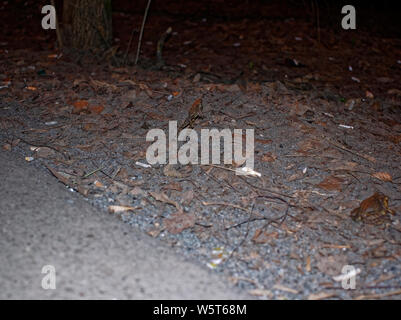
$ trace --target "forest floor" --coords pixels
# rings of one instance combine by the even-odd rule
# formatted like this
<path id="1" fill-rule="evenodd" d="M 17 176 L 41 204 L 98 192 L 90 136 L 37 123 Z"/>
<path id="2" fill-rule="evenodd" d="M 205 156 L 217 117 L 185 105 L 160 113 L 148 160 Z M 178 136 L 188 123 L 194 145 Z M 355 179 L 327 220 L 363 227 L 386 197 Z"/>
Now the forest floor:
<path id="1" fill-rule="evenodd" d="M 401 85 L 401 39 L 377 38 L 362 32 L 335 33 L 322 29 L 318 42 L 314 25 L 295 19 L 280 21 L 236 20 L 226 22 L 210 19 L 183 21 L 174 25 L 172 37 L 166 42 L 163 52 L 165 66 L 159 69 L 154 68 L 155 47 L 159 37 L 174 22 L 170 16 L 158 16 L 153 28 L 145 33 L 139 66 L 133 66 L 134 49 L 126 58 L 123 48 L 110 60 L 71 51 L 61 53 L 54 49 L 54 35 L 27 36 L 26 26 L 12 32 L 8 29 L 0 47 L 0 145 L 3 150 L 16 150 L 34 164 L 45 167 L 63 183 L 80 193 L 96 206 L 119 216 L 122 220 L 171 245 L 184 255 L 230 278 L 233 283 L 258 299 L 340 299 L 399 298 L 401 294 Z M 184 122 L 191 106 L 197 103 L 203 104 L 202 117 L 194 122 L 194 129 L 254 129 L 255 169 L 261 176 L 236 175 L 236 165 L 147 165 L 146 153 L 152 142 L 146 141 L 148 130 L 158 128 L 168 133 L 169 121 Z M 130 32 L 125 31 L 135 18 L 139 26 L 141 18 L 117 12 L 113 17 L 118 23 L 115 33 L 121 43 L 128 43 Z M 346 265 L 354 266 L 356 273 L 356 289 L 343 290 L 341 279 Z"/>

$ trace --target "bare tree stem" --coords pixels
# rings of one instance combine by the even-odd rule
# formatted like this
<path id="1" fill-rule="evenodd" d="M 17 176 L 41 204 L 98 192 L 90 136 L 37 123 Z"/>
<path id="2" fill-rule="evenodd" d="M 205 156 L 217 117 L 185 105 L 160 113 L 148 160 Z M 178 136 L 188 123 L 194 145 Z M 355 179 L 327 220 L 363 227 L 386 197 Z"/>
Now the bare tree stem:
<path id="1" fill-rule="evenodd" d="M 148 0 L 147 7 L 146 7 L 144 15 L 140 32 L 138 43 L 137 54 L 136 53 L 135 65 L 137 64 L 139 57 L 140 50 L 142 38 L 144 27 L 148 12 L 151 2 L 151 0 Z"/>

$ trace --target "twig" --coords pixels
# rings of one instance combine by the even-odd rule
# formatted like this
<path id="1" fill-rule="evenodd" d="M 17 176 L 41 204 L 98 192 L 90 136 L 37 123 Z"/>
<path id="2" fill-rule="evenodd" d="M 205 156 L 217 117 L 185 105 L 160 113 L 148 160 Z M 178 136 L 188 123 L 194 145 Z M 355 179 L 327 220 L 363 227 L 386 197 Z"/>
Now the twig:
<path id="1" fill-rule="evenodd" d="M 28 141 L 18 136 L 14 135 L 13 134 L 14 138 L 18 139 L 27 144 L 37 148 L 48 148 L 53 150 L 56 152 L 60 153 L 65 158 L 70 159 L 70 157 L 63 152 L 54 147 L 51 146 L 46 144 L 41 144 L 33 142 Z"/>
<path id="2" fill-rule="evenodd" d="M 246 223 L 251 222 L 263 220 L 267 220 L 269 218 L 265 217 L 256 217 L 250 220 L 248 219 L 246 220 L 235 224 L 224 228 L 226 229 L 224 230 L 229 230 L 235 228 L 236 228 Z"/>
<path id="3" fill-rule="evenodd" d="M 200 168 L 203 172 L 204 173 L 213 180 L 219 184 L 222 185 L 221 181 L 217 179 L 212 175 L 207 172 L 201 168 Z M 235 191 L 239 193 L 241 193 L 240 191 L 235 188 L 229 183 L 223 179 L 224 182 Z"/>
<path id="4" fill-rule="evenodd" d="M 277 220 L 281 220 L 279 224 L 280 227 L 282 224 L 286 219 L 287 218 L 290 205 L 287 205 L 286 211 L 285 212 L 281 217 L 274 219 L 271 220 L 266 223 L 261 229 L 262 230 L 263 230 L 268 226 L 273 223 L 279 221 Z"/>
<path id="5" fill-rule="evenodd" d="M 123 60 L 123 65 L 125 65 L 128 53 L 131 46 L 132 41 L 134 32 L 135 30 L 135 28 L 133 27 L 130 38 L 125 54 Z"/>
<path id="6" fill-rule="evenodd" d="M 295 198 L 292 196 L 288 195 L 277 192 L 267 188 L 263 188 L 261 187 L 255 186 L 251 184 L 244 178 L 240 176 L 237 176 L 242 180 L 254 190 L 260 190 L 270 192 L 270 193 L 285 197 L 290 198 Z M 278 197 L 277 198 L 279 199 L 285 202 L 287 202 L 286 201 Z M 259 194 L 258 191 L 257 193 Z"/>
<path id="7" fill-rule="evenodd" d="M 142 38 L 145 23 L 148 12 L 151 2 L 151 0 L 148 0 L 147 7 L 146 7 L 144 15 L 140 32 L 138 43 L 137 53 L 136 55 L 135 64 L 136 66 L 139 58 L 139 56 L 140 50 Z"/>
<path id="8" fill-rule="evenodd" d="M 160 68 L 165 65 L 162 57 L 162 52 L 164 44 L 165 41 L 172 31 L 172 29 L 170 26 L 163 34 L 159 40 L 157 44 L 157 60 L 156 65 Z"/>
<path id="9" fill-rule="evenodd" d="M 243 238 L 239 244 L 232 250 L 229 256 L 225 261 L 226 264 L 227 262 L 233 255 L 243 244 L 246 240 L 249 234 L 250 229 L 250 225 L 249 223 L 251 222 L 252 216 L 253 211 L 255 203 L 252 204 L 252 209 L 250 211 L 250 215 L 248 220 L 247 229 L 247 230 Z"/>
<path id="10" fill-rule="evenodd" d="M 99 167 L 101 168 L 94 169 L 93 171 L 89 172 L 86 174 L 82 176 L 82 178 L 86 178 L 94 174 L 95 173 L 104 169 L 104 167 Z"/>
<path id="11" fill-rule="evenodd" d="M 375 162 L 375 160 L 373 157 L 367 156 L 366 156 L 355 151 L 349 149 L 342 145 L 332 141 L 326 138 L 326 141 L 333 146 L 341 150 L 345 151 L 362 158 L 371 162 Z"/>
<path id="12" fill-rule="evenodd" d="M 244 211 L 250 213 L 252 212 L 249 209 L 242 207 L 238 205 L 233 204 L 224 202 L 211 202 L 201 201 L 202 204 L 206 206 L 215 205 L 220 205 L 233 207 Z"/>

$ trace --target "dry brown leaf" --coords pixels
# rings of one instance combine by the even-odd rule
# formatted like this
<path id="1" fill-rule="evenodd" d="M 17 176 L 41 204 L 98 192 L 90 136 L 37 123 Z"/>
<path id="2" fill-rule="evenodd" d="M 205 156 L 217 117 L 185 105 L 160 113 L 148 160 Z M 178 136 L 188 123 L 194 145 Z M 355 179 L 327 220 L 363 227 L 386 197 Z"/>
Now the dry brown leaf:
<path id="1" fill-rule="evenodd" d="M 297 151 L 298 153 L 307 154 L 312 150 L 320 150 L 322 149 L 322 145 L 321 142 L 315 139 L 310 139 L 302 141 L 298 144 L 299 148 Z"/>
<path id="2" fill-rule="evenodd" d="M 389 136 L 389 140 L 393 142 L 395 144 L 399 144 L 401 141 L 401 134 L 399 135 Z"/>
<path id="3" fill-rule="evenodd" d="M 137 186 L 133 188 L 129 193 L 130 194 L 136 196 L 140 195 L 144 195 L 147 193 L 144 190 Z"/>
<path id="4" fill-rule="evenodd" d="M 97 80 L 95 80 L 91 78 L 90 81 L 91 85 L 96 89 L 103 89 L 108 90 L 114 92 L 118 91 L 118 89 L 115 85 L 104 82 Z"/>
<path id="5" fill-rule="evenodd" d="M 311 258 L 309 255 L 306 259 L 306 265 L 305 270 L 308 272 L 312 271 L 311 270 Z"/>
<path id="6" fill-rule="evenodd" d="M 182 204 L 188 206 L 192 201 L 194 197 L 194 193 L 193 190 L 189 190 L 185 192 L 184 192 L 181 197 L 182 201 L 181 199 Z"/>
<path id="7" fill-rule="evenodd" d="M 151 90 L 146 84 L 142 83 L 139 84 L 140 89 L 145 91 L 147 95 L 151 98 L 153 96 L 153 92 Z"/>
<path id="8" fill-rule="evenodd" d="M 52 174 L 60 181 L 67 186 L 71 187 L 72 186 L 74 185 L 74 181 L 72 180 L 72 176 L 68 174 L 63 172 L 59 172 L 52 168 L 48 166 L 47 167 Z"/>
<path id="9" fill-rule="evenodd" d="M 55 154 L 55 151 L 50 148 L 46 147 L 41 147 L 36 149 L 37 156 L 41 158 L 47 158 Z"/>
<path id="10" fill-rule="evenodd" d="M 357 168 L 358 164 L 359 163 L 348 161 L 338 161 L 336 160 L 330 163 L 329 163 L 328 167 L 330 170 L 337 171 L 342 171 L 340 170 L 349 171 L 353 171 Z"/>
<path id="11" fill-rule="evenodd" d="M 269 152 L 267 152 L 267 153 L 263 155 L 261 160 L 267 162 L 273 162 L 277 159 L 277 155 L 273 153 Z"/>
<path id="12" fill-rule="evenodd" d="M 150 230 L 146 233 L 149 235 L 153 237 L 154 238 L 156 238 L 163 230 L 164 232 L 164 228 L 154 228 Z"/>
<path id="13" fill-rule="evenodd" d="M 129 211 L 133 211 L 137 208 L 130 206 L 124 206 L 114 205 L 110 205 L 108 208 L 109 212 L 112 213 L 117 213 Z"/>
<path id="14" fill-rule="evenodd" d="M 78 184 L 76 180 L 76 177 L 64 172 L 59 172 L 52 168 L 48 166 L 47 165 L 48 170 L 61 182 L 66 185 L 66 186 L 71 187 L 80 193 L 85 196 L 87 196 L 89 191 L 87 187 Z"/>
<path id="15" fill-rule="evenodd" d="M 263 244 L 268 242 L 272 240 L 273 239 L 277 239 L 278 237 L 278 232 L 275 231 L 270 233 L 267 232 L 262 230 L 263 229 L 257 229 L 254 234 L 252 241 L 257 244 Z"/>
<path id="16" fill-rule="evenodd" d="M 387 292 L 380 294 L 362 295 L 359 296 L 355 298 L 353 299 L 355 300 L 374 299 L 377 299 L 390 296 L 397 295 L 401 295 L 401 290 L 397 290 L 393 291 Z"/>
<path id="17" fill-rule="evenodd" d="M 272 143 L 272 140 L 270 139 L 257 139 L 257 137 L 254 141 L 261 144 L 265 144 L 264 145 Z M 245 137 L 242 138 L 245 139 Z"/>
<path id="18" fill-rule="evenodd" d="M 173 234 L 177 234 L 182 232 L 184 230 L 192 227 L 195 225 L 196 219 L 195 215 L 191 214 L 186 214 L 182 212 L 178 212 L 173 214 L 168 218 L 167 217 L 164 221 L 164 225 L 167 231 L 168 231 Z"/>
<path id="19" fill-rule="evenodd" d="M 183 189 L 181 184 L 177 182 L 173 182 L 171 183 L 170 183 L 162 187 L 163 190 L 175 190 L 181 192 Z"/>
<path id="20" fill-rule="evenodd" d="M 291 176 L 287 178 L 287 181 L 290 182 L 300 179 L 304 177 L 304 174 L 302 172 L 298 172 L 291 175 Z"/>
<path id="21" fill-rule="evenodd" d="M 270 290 L 262 289 L 251 289 L 253 290 L 249 290 L 248 293 L 253 296 L 263 297 L 272 298 L 273 296 L 272 292 Z"/>
<path id="22" fill-rule="evenodd" d="M 73 109 L 72 113 L 77 114 L 78 114 L 88 109 L 89 102 L 85 100 L 79 100 L 73 103 L 73 105 L 74 109 Z"/>
<path id="23" fill-rule="evenodd" d="M 343 267 L 343 266 L 348 264 L 347 262 L 347 258 L 345 255 L 339 254 L 338 255 L 326 256 L 318 256 L 317 268 L 322 272 L 330 276 L 336 276 L 340 274 Z"/>
<path id="24" fill-rule="evenodd" d="M 95 180 L 94 183 L 95 186 L 99 188 L 104 188 L 105 187 L 104 184 L 97 180 Z"/>
<path id="25" fill-rule="evenodd" d="M 319 187 L 319 188 L 330 191 L 335 191 L 333 190 L 341 191 L 342 187 L 342 183 L 344 182 L 342 179 L 332 175 L 327 177 L 316 186 Z"/>
<path id="26" fill-rule="evenodd" d="M 172 165 L 168 164 L 163 168 L 163 173 L 165 176 L 177 178 L 182 178 L 183 176 L 183 174 L 176 170 Z"/>
<path id="27" fill-rule="evenodd" d="M 149 192 L 149 194 L 156 200 L 165 203 L 170 204 L 175 206 L 179 212 L 183 212 L 183 210 L 181 206 L 178 202 L 172 200 L 163 192 L 157 193 L 159 192 Z"/>
<path id="28" fill-rule="evenodd" d="M 387 92 L 387 94 L 393 95 L 392 94 L 396 95 L 401 96 L 401 90 L 397 89 L 393 88 L 395 89 L 389 89 Z"/>
<path id="29" fill-rule="evenodd" d="M 326 292 L 321 292 L 317 293 L 314 293 L 309 295 L 307 299 L 310 300 L 321 300 L 330 298 L 336 296 L 336 294 L 331 292 L 332 293 Z"/>
<path id="30" fill-rule="evenodd" d="M 100 105 L 93 105 L 95 106 L 90 106 L 89 109 L 92 113 L 99 114 L 104 110 L 104 106 Z"/>
<path id="31" fill-rule="evenodd" d="M 392 181 L 392 178 L 390 174 L 386 172 L 376 172 L 372 174 L 372 176 L 378 179 L 383 181 L 390 182 Z"/>

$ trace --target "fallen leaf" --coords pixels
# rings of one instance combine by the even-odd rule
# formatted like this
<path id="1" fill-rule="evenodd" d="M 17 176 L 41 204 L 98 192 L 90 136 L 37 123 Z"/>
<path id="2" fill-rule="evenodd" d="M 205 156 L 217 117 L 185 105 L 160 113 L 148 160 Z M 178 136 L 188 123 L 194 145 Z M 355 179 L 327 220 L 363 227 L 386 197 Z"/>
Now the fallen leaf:
<path id="1" fill-rule="evenodd" d="M 272 140 L 270 139 L 257 139 L 257 137 L 254 141 L 261 144 L 265 144 L 264 145 L 272 143 Z"/>
<path id="2" fill-rule="evenodd" d="M 165 176 L 177 178 L 182 178 L 183 176 L 183 174 L 176 170 L 172 165 L 168 164 L 163 168 L 163 173 Z"/>
<path id="3" fill-rule="evenodd" d="M 236 174 L 240 175 L 244 175 L 257 177 L 261 177 L 261 173 L 258 172 L 253 170 L 252 168 L 246 167 L 240 167 L 235 170 Z"/>
<path id="4" fill-rule="evenodd" d="M 335 191 L 333 190 L 341 191 L 342 187 L 342 183 L 344 182 L 342 179 L 332 175 L 327 177 L 316 186 L 319 187 L 319 188 L 330 191 Z"/>
<path id="5" fill-rule="evenodd" d="M 376 172 L 372 174 L 372 176 L 378 179 L 383 181 L 390 182 L 392 181 L 392 178 L 390 174 L 386 172 Z"/>
<path id="6" fill-rule="evenodd" d="M 263 296 L 264 297 L 272 298 L 273 296 L 272 292 L 270 290 L 262 289 L 253 289 L 248 291 L 248 293 L 251 295 L 261 297 Z"/>
<path id="7" fill-rule="evenodd" d="M 87 187 L 78 184 L 76 180 L 76 177 L 64 172 L 58 171 L 48 166 L 47 165 L 48 170 L 61 182 L 67 186 L 74 189 L 80 193 L 86 197 L 89 191 Z"/>
<path id="8" fill-rule="evenodd" d="M 89 103 L 88 101 L 84 100 L 79 100 L 73 103 L 73 105 L 74 109 L 73 109 L 72 113 L 77 114 L 81 113 L 82 111 L 87 110 Z"/>
<path id="9" fill-rule="evenodd" d="M 277 239 L 278 237 L 278 232 L 275 231 L 270 233 L 267 232 L 262 230 L 263 229 L 257 229 L 254 234 L 252 241 L 257 244 L 263 244 L 268 242 L 272 240 L 273 239 Z"/>
<path id="10" fill-rule="evenodd" d="M 104 106 L 100 105 L 96 105 L 94 106 L 90 106 L 89 109 L 92 113 L 99 114 L 104 110 Z"/>
<path id="11" fill-rule="evenodd" d="M 401 90 L 397 89 L 393 88 L 395 89 L 389 89 L 387 92 L 387 94 L 393 95 L 392 94 L 396 95 L 401 96 Z"/>
<path id="12" fill-rule="evenodd" d="M 144 190 L 137 186 L 133 188 L 129 193 L 130 194 L 136 196 L 140 195 L 144 195 L 147 193 Z"/>
<path id="13" fill-rule="evenodd" d="M 163 190 L 175 190 L 181 192 L 183 190 L 181 184 L 177 182 L 173 182 L 171 183 L 170 183 L 162 187 Z"/>
<path id="14" fill-rule="evenodd" d="M 396 290 L 394 291 L 386 292 L 382 294 L 377 294 L 365 295 L 361 295 L 353 299 L 356 300 L 373 299 L 377 299 L 394 295 L 401 295 L 401 290 Z"/>
<path id="15" fill-rule="evenodd" d="M 267 152 L 267 153 L 263 155 L 261 160 L 265 162 L 273 162 L 277 159 L 277 155 L 273 153 L 269 152 Z"/>
<path id="16" fill-rule="evenodd" d="M 117 213 L 129 211 L 134 211 L 135 209 L 135 208 L 131 206 L 126 206 L 112 205 L 108 207 L 109 212 L 112 213 Z"/>
<path id="17" fill-rule="evenodd" d="M 321 293 L 314 293 L 309 295 L 307 299 L 308 300 L 321 300 L 333 297 L 337 295 L 335 293 L 323 292 L 319 292 Z"/>
<path id="18" fill-rule="evenodd" d="M 149 192 L 149 194 L 156 200 L 165 203 L 170 204 L 175 206 L 179 212 L 183 212 L 183 210 L 181 206 L 178 202 L 172 200 L 163 192 L 157 193 L 159 192 Z"/>
<path id="19" fill-rule="evenodd" d="M 184 230 L 192 227 L 195 225 L 196 219 L 195 215 L 191 214 L 186 214 L 182 212 L 178 212 L 173 214 L 168 218 L 167 217 L 164 221 L 164 225 L 167 231 L 171 233 L 172 234 L 176 234 L 180 233 Z"/>
<path id="20" fill-rule="evenodd" d="M 40 147 L 35 150 L 37 154 L 38 157 L 43 158 L 47 158 L 55 154 L 55 151 L 47 147 Z"/>
<path id="21" fill-rule="evenodd" d="M 371 99 L 375 98 L 374 97 L 373 93 L 367 90 L 366 89 L 365 95 L 367 98 Z"/>
<path id="22" fill-rule="evenodd" d="M 399 135 L 389 136 L 389 140 L 396 144 L 399 144 L 401 141 L 401 134 Z"/>
<path id="23" fill-rule="evenodd" d="M 328 168 L 333 171 L 343 171 L 341 170 L 348 171 L 353 171 L 357 169 L 358 163 L 349 161 L 342 161 L 334 160 L 328 164 Z"/>
<path id="24" fill-rule="evenodd" d="M 156 238 L 163 230 L 164 232 L 164 228 L 154 228 L 150 230 L 146 233 L 149 235 L 153 237 L 154 238 Z"/>
<path id="25" fill-rule="evenodd" d="M 306 259 L 306 265 L 305 270 L 308 272 L 312 271 L 311 270 L 311 258 L 309 255 Z"/>
<path id="26" fill-rule="evenodd" d="M 319 256 L 317 259 L 317 268 L 322 272 L 326 274 L 331 276 L 335 276 L 341 273 L 343 266 L 348 264 L 347 262 L 347 258 L 345 255 L 337 254 L 339 255 L 325 256 Z"/>
<path id="27" fill-rule="evenodd" d="M 193 190 L 189 190 L 185 192 L 181 195 L 181 200 L 182 204 L 188 206 L 192 201 L 194 197 L 194 193 Z"/>
<path id="28" fill-rule="evenodd" d="M 310 150 L 322 150 L 322 143 L 319 141 L 315 139 L 310 139 L 302 141 L 298 144 L 299 149 L 296 152 L 304 154 L 308 154 Z"/>
<path id="29" fill-rule="evenodd" d="M 99 188 L 104 188 L 105 187 L 104 184 L 97 180 L 94 182 L 94 185 Z"/>

